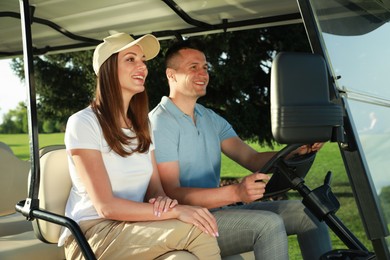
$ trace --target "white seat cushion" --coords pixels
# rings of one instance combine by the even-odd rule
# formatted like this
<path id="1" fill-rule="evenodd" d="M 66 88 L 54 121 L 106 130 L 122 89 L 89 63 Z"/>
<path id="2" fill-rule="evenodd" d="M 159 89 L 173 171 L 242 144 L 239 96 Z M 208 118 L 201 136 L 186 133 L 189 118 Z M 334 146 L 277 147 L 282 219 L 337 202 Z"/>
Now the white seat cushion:
<path id="1" fill-rule="evenodd" d="M 9 215 L 3 216 L 0 217 L 0 237 L 12 235 L 25 232 L 27 231 L 31 231 L 33 230 L 31 222 L 26 220 L 26 219 L 22 214 L 18 213 L 14 213 Z"/>
<path id="2" fill-rule="evenodd" d="M 1 237 L 0 238 L 0 260 L 19 260 L 23 259 L 36 260 L 61 260 L 65 259 L 65 255 L 63 247 L 59 247 L 55 244 L 47 244 L 42 242 L 36 238 L 33 231 L 30 231 L 14 235 Z"/>

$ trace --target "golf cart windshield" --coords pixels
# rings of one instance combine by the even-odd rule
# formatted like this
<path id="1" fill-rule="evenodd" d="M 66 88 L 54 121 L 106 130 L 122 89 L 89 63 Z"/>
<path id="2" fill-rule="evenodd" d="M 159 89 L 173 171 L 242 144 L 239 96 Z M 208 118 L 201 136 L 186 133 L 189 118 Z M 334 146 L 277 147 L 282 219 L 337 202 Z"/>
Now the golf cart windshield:
<path id="1" fill-rule="evenodd" d="M 322 0 L 320 1 L 311 1 L 313 6 L 318 25 L 326 53 L 335 81 L 336 86 L 344 98 L 347 110 L 353 123 L 353 130 L 357 139 L 357 145 L 361 147 L 363 160 L 366 164 L 368 175 L 367 181 L 371 181 L 380 201 L 388 227 L 390 226 L 389 201 L 385 196 L 390 187 L 390 181 L 389 174 L 390 162 L 388 154 L 390 147 L 390 121 L 388 116 L 390 105 L 390 83 L 389 79 L 390 57 L 390 1 L 373 1 L 369 2 L 360 0 L 352 1 L 334 0 L 336 1 Z M 387 244 L 390 245 L 390 241 L 387 237 Z"/>

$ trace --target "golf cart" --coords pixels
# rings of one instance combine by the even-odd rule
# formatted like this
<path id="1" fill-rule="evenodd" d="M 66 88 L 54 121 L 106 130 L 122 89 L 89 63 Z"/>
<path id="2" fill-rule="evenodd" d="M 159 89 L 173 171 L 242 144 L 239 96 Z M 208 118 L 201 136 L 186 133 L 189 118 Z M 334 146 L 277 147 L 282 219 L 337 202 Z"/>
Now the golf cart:
<path id="1" fill-rule="evenodd" d="M 280 53 L 276 55 L 272 69 L 271 96 L 272 129 L 275 140 L 288 145 L 261 171 L 274 173 L 270 193 L 280 192 L 280 187 L 297 190 L 302 196 L 304 203 L 317 217 L 326 222 L 345 244 L 347 248 L 329 252 L 323 259 L 390 259 L 389 216 L 385 214 L 390 206 L 382 194 L 390 184 L 387 172 L 390 167 L 387 151 L 390 146 L 390 122 L 386 117 L 390 104 L 390 90 L 387 76 L 390 60 L 390 46 L 387 42 L 390 36 L 390 0 L 216 0 L 202 1 L 180 0 L 96 0 L 92 1 L 60 0 L 10 0 L 0 2 L 0 58 L 24 57 L 27 92 L 30 151 L 28 190 L 26 197 L 19 197 L 15 200 L 17 215 L 23 217 L 25 222 L 32 222 L 36 238 L 47 244 L 55 244 L 61 226 L 69 228 L 78 241 L 86 259 L 96 259 L 76 223 L 63 215 L 66 198 L 70 183 L 66 175 L 68 165 L 57 163 L 64 160 L 64 147 L 51 147 L 40 151 L 38 137 L 36 96 L 33 75 L 34 68 L 32 58 L 36 55 L 92 49 L 113 30 L 127 32 L 136 37 L 150 32 L 161 40 L 197 35 L 275 26 L 303 23 L 311 47 L 312 53 Z M 330 187 L 330 175 L 324 176 L 324 185 L 312 189 L 306 186 L 303 179 L 314 159 L 314 155 L 286 160 L 285 155 L 299 145 L 319 141 L 330 141 L 338 144 L 367 238 L 372 243 L 373 253 L 336 217 L 339 204 Z M 56 259 L 65 259 L 62 253 L 34 241 L 29 244 L 23 242 L 32 231 L 2 235 L 0 242 L 0 259 L 15 259 L 26 255 L 31 259 L 43 259 L 53 251 Z M 7 225 L 14 220 L 7 218 Z"/>

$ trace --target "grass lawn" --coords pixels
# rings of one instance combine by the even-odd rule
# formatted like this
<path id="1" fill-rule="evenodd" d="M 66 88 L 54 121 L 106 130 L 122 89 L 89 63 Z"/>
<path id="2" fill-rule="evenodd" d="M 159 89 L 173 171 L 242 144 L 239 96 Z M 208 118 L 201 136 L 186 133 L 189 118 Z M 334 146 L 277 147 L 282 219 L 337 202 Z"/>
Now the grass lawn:
<path id="1" fill-rule="evenodd" d="M 348 180 L 337 145 L 329 143 L 324 146 L 322 150 L 318 152 L 316 159 L 310 171 L 306 177 L 305 182 L 308 187 L 313 189 L 321 185 L 327 172 L 331 171 L 333 175 L 331 186 L 333 191 L 340 202 L 341 206 L 336 215 L 341 219 L 344 223 L 363 243 L 369 250 L 373 250 L 370 241 L 366 239 L 366 236 Z M 30 159 L 29 146 L 29 140 L 28 135 L 24 134 L 11 135 L 5 134 L 0 134 L 0 141 L 7 143 L 18 157 L 24 160 Z M 229 177 L 240 178 L 250 173 L 227 158 L 223 155 L 221 177 Z M 43 147 L 48 145 L 63 144 L 64 133 L 57 133 L 55 134 L 43 134 L 39 136 L 39 146 Z M 290 259 L 301 259 L 299 247 L 295 237 L 290 235 L 289 240 L 289 249 Z M 332 243 L 334 248 L 346 248 L 336 235 L 331 231 L 331 235 Z M 294 191 L 289 191 L 288 194 L 289 199 L 301 199 L 298 193 Z M 261 147 L 256 144 L 251 144 L 256 150 L 261 151 L 270 150 L 266 147 Z M 283 146 L 275 146 L 274 150 L 278 150 Z"/>
<path id="2" fill-rule="evenodd" d="M 26 134 L 0 134 L 0 141 L 5 143 L 9 145 L 18 157 L 23 160 L 29 160 L 30 158 L 29 136 Z M 39 135 L 39 141 L 38 139 L 39 147 L 41 148 L 49 145 L 64 144 L 64 133 L 55 133 L 53 134 L 43 134 Z"/>

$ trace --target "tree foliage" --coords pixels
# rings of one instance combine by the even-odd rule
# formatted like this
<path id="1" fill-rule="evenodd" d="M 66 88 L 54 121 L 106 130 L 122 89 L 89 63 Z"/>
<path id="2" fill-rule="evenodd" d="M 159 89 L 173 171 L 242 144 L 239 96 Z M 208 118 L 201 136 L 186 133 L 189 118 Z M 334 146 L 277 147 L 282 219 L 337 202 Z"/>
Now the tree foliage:
<path id="1" fill-rule="evenodd" d="M 92 98 L 95 85 L 95 79 L 92 68 L 92 51 L 83 51 L 81 52 L 50 55 L 34 57 L 34 78 L 37 97 L 37 101 L 38 117 L 41 122 L 48 121 L 57 126 L 57 131 L 63 131 L 68 117 L 73 113 L 87 106 Z M 12 61 L 12 68 L 20 78 L 24 79 L 23 61 L 19 58 Z"/>
<path id="2" fill-rule="evenodd" d="M 0 133 L 10 134 L 19 133 L 27 133 L 28 131 L 27 112 L 27 108 L 24 102 L 19 102 L 18 106 L 14 109 L 9 111 L 8 113 L 3 116 L 3 122 L 0 126 Z"/>
<path id="3" fill-rule="evenodd" d="M 210 81 L 206 96 L 201 98 L 199 102 L 213 109 L 228 120 L 243 139 L 256 141 L 263 145 L 272 145 L 272 139 L 270 121 L 270 106 L 269 102 L 270 88 L 270 66 L 275 53 L 282 51 L 310 51 L 309 45 L 306 39 L 304 29 L 300 23 L 296 25 L 257 29 L 206 35 L 196 37 L 205 44 L 205 53 L 210 64 Z M 49 121 L 44 125 L 51 131 L 55 130 L 54 126 L 60 124 L 64 125 L 69 115 L 87 106 L 93 97 L 95 85 L 95 76 L 92 69 L 92 51 L 85 51 L 81 52 L 34 57 L 34 71 L 40 120 Z M 148 62 L 149 73 L 146 85 L 151 108 L 157 105 L 163 95 L 168 95 L 169 91 L 165 75 L 164 54 L 172 41 L 161 41 L 161 52 L 156 58 Z M 12 66 L 19 76 L 23 78 L 23 69 L 22 60 L 15 59 Z"/>

